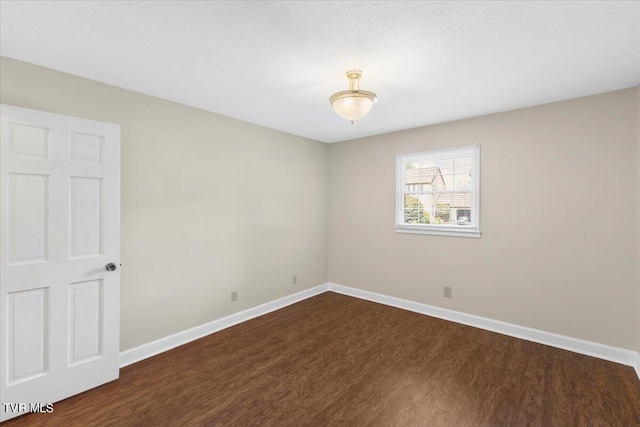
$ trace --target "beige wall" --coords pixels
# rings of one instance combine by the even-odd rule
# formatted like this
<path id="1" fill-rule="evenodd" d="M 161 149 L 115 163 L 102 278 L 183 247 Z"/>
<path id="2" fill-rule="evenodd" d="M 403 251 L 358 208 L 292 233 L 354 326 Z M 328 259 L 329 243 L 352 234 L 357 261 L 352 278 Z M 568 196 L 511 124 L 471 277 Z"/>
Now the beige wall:
<path id="1" fill-rule="evenodd" d="M 637 297 L 636 271 L 638 262 L 636 200 L 637 182 L 635 88 L 487 116 L 332 144 L 329 153 L 329 280 L 336 283 L 571 336 L 630 349 L 636 348 Z M 394 233 L 395 154 L 459 146 L 481 144 L 481 239 L 401 234 Z M 442 286 L 453 286 L 453 299 L 442 298 Z"/>
<path id="2" fill-rule="evenodd" d="M 0 99 L 2 103 L 120 124 L 122 128 L 122 245 L 121 350 L 126 349 L 325 282 L 326 278 L 326 145 L 321 143 L 66 74 L 5 58 L 0 58 Z M 239 290 L 239 302 L 230 303 L 231 290 Z M 298 274 L 298 285 L 291 285 L 292 274 Z"/>

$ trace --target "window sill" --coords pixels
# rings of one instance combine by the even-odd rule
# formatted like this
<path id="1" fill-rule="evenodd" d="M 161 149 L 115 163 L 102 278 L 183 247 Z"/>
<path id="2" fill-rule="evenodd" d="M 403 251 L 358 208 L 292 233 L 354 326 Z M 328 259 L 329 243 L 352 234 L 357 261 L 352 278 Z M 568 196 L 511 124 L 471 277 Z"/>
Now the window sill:
<path id="1" fill-rule="evenodd" d="M 477 238 L 481 238 L 481 231 L 476 229 L 457 228 L 449 227 L 431 227 L 416 225 L 399 224 L 395 226 L 396 233 L 422 234 L 427 235 L 447 236 L 454 237 Z"/>

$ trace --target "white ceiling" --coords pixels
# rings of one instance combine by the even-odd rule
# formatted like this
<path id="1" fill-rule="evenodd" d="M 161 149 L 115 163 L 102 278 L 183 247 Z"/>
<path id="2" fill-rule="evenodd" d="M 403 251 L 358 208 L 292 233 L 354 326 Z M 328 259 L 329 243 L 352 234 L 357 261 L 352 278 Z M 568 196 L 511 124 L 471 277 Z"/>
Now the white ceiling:
<path id="1" fill-rule="evenodd" d="M 640 2 L 194 2 L 186 1 L 18 2 L 1 0 L 0 7 L 0 54 L 10 57 L 325 142 L 333 142 L 556 101 L 635 86 L 640 81 Z M 377 92 L 380 101 L 366 117 L 352 125 L 337 116 L 328 101 L 330 94 L 347 88 L 346 70 L 362 69 L 361 89 Z"/>

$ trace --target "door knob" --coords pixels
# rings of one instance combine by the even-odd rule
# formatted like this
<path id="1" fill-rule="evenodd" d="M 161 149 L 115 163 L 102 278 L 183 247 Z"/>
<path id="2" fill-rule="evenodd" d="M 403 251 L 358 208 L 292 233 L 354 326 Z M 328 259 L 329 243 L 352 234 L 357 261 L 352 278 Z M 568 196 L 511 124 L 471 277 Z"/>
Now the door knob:
<path id="1" fill-rule="evenodd" d="M 110 271 L 114 271 L 118 268 L 117 267 L 114 263 L 110 263 L 105 266 L 106 270 L 112 272 Z"/>

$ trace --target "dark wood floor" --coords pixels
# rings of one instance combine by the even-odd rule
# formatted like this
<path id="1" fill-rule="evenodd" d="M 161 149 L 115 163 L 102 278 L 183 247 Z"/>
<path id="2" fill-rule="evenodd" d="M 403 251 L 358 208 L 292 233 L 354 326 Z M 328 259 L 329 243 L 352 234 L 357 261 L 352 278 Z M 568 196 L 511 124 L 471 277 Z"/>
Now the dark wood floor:
<path id="1" fill-rule="evenodd" d="M 326 293 L 247 322 L 122 369 L 119 380 L 58 403 L 53 414 L 32 414 L 4 423 L 2 427 L 33 426 L 304 426 L 640 426 L 640 383 L 633 368 L 333 293 Z"/>

